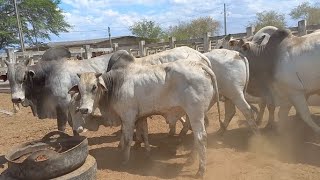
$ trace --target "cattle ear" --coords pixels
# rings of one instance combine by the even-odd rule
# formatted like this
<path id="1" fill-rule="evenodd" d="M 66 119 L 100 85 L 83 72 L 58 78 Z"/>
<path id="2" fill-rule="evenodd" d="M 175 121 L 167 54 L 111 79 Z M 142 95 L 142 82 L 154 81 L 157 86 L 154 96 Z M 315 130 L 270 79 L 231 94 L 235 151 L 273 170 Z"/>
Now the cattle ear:
<path id="1" fill-rule="evenodd" d="M 98 84 L 102 89 L 103 91 L 107 91 L 107 88 L 103 79 L 100 75 L 98 78 Z"/>
<path id="2" fill-rule="evenodd" d="M 3 80 L 4 82 L 7 81 L 7 74 L 3 75 L 0 76 L 0 80 Z"/>
<path id="3" fill-rule="evenodd" d="M 35 71 L 32 70 L 28 70 L 27 73 L 29 76 L 33 78 L 35 75 Z"/>
<path id="4" fill-rule="evenodd" d="M 9 61 L 5 60 L 4 61 L 7 66 L 11 63 Z"/>
<path id="5" fill-rule="evenodd" d="M 30 61 L 30 58 L 29 58 L 25 60 L 24 63 L 25 66 L 28 66 Z"/>
<path id="6" fill-rule="evenodd" d="M 230 40 L 229 42 L 229 46 L 233 47 L 237 45 L 238 41 L 234 39 L 235 40 Z"/>
<path id="7" fill-rule="evenodd" d="M 80 92 L 79 91 L 78 85 L 74 85 L 68 92 L 68 94 L 70 94 L 72 96 L 76 93 Z"/>
<path id="8" fill-rule="evenodd" d="M 262 35 L 256 43 L 260 45 L 263 41 L 265 39 L 266 35 L 263 35 L 263 37 Z"/>
<path id="9" fill-rule="evenodd" d="M 245 51 L 249 50 L 250 48 L 250 47 L 249 43 L 246 43 L 242 45 L 242 49 Z"/>
<path id="10" fill-rule="evenodd" d="M 229 41 L 231 38 L 231 34 L 228 34 L 225 38 L 225 40 Z"/>
<path id="11" fill-rule="evenodd" d="M 239 46 L 241 46 L 245 44 L 245 41 L 242 39 L 240 39 L 238 43 Z"/>
<path id="12" fill-rule="evenodd" d="M 99 78 L 102 74 L 103 73 L 95 73 L 96 78 Z"/>

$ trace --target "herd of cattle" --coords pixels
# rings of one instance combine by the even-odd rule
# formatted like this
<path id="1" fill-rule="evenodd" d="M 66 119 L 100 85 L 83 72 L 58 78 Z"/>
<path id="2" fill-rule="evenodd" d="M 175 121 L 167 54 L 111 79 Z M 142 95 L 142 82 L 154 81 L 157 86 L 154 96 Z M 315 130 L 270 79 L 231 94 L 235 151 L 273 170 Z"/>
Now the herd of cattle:
<path id="1" fill-rule="evenodd" d="M 46 51 L 40 62 L 35 65 L 28 66 L 29 61 L 14 64 L 6 61 L 8 70 L 6 75 L 1 75 L 0 80 L 9 80 L 13 103 L 31 107 L 33 114 L 40 119 L 49 118 L 57 118 L 58 130 L 64 131 L 68 122 L 73 127 L 73 131 L 76 136 L 85 129 L 97 130 L 99 125 L 114 126 L 121 126 L 122 132 L 119 145 L 123 152 L 124 158 L 123 163 L 128 163 L 134 130 L 136 130 L 136 144 L 144 143 L 148 153 L 149 151 L 147 117 L 154 115 L 162 115 L 169 125 L 170 130 L 169 134 L 174 135 L 176 130 L 175 125 L 178 120 L 183 123 L 183 128 L 179 135 L 184 136 L 189 129 L 193 131 L 195 147 L 199 154 L 199 169 L 197 175 L 203 177 L 206 167 L 206 144 L 207 138 L 206 127 L 209 121 L 206 115 L 207 111 L 217 102 L 220 126 L 219 133 L 223 134 L 235 113 L 235 106 L 241 111 L 247 120 L 250 127 L 254 133 L 259 133 L 258 126 L 261 121 L 265 107 L 269 108 L 269 119 L 267 127 L 271 128 L 274 124 L 274 108 L 280 105 L 279 118 L 286 119 L 292 104 L 301 117 L 316 133 L 320 133 L 320 127 L 312 120 L 307 101 L 309 95 L 317 93 L 320 88 L 318 81 L 320 77 L 320 31 L 300 37 L 293 36 L 290 31 L 268 26 L 259 31 L 252 37 L 245 39 L 234 39 L 229 35 L 218 41 L 217 48 L 203 54 L 188 47 L 179 47 L 142 58 L 135 58 L 123 50 L 82 61 L 68 60 L 72 54 L 65 48 L 61 47 L 52 48 Z M 223 97 L 225 102 L 225 121 L 220 121 L 219 97 Z M 253 103 L 258 103 L 260 108 L 256 119 Z"/>

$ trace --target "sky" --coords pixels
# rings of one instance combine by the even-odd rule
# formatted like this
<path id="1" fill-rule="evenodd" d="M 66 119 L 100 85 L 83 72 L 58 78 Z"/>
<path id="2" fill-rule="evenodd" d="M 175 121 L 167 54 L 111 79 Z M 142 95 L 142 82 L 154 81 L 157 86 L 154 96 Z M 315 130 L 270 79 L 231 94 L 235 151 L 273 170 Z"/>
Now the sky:
<path id="1" fill-rule="evenodd" d="M 59 7 L 63 12 L 65 19 L 72 27 L 68 33 L 61 33 L 60 36 L 51 35 L 51 41 L 66 41 L 102 38 L 108 37 L 108 27 L 110 27 L 112 37 L 127 35 L 132 35 L 128 28 L 135 23 L 143 19 L 151 20 L 156 22 L 164 29 L 177 24 L 182 21 L 189 21 L 198 17 L 210 16 L 221 23 L 222 27 L 220 32 L 221 36 L 224 32 L 223 27 L 223 5 L 225 2 L 227 9 L 227 33 L 237 33 L 244 32 L 249 23 L 253 21 L 256 13 L 264 11 L 273 10 L 280 12 L 286 15 L 287 27 L 297 26 L 297 20 L 292 20 L 289 15 L 290 10 L 307 0 L 61 0 Z M 319 2 L 319 0 L 309 0 L 308 2 L 314 3 Z"/>

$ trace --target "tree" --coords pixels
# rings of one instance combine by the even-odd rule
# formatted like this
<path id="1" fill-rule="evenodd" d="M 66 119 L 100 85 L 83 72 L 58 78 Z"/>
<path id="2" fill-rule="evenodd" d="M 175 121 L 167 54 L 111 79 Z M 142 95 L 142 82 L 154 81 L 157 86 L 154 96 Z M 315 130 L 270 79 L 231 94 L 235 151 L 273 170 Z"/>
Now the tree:
<path id="1" fill-rule="evenodd" d="M 161 27 L 153 21 L 148 21 L 150 20 L 143 19 L 143 20 L 136 22 L 131 26 L 130 25 L 129 29 L 133 35 L 140 37 L 146 40 L 156 41 L 156 40 L 160 39 L 163 35 L 163 31 Z"/>
<path id="2" fill-rule="evenodd" d="M 18 2 L 19 14 L 24 37 L 26 42 L 32 44 L 37 44 L 39 40 L 43 40 L 47 39 L 50 40 L 50 32 L 58 36 L 62 32 L 68 32 L 68 28 L 72 27 L 64 20 L 63 11 L 57 6 L 60 4 L 60 0 L 22 0 Z M 18 30 L 16 16 L 12 0 L 0 0 L 0 49 L 6 46 L 18 43 Z"/>
<path id="3" fill-rule="evenodd" d="M 256 16 L 256 20 L 248 25 L 253 26 L 254 26 L 256 31 L 257 31 L 266 26 L 274 26 L 279 28 L 283 28 L 286 26 L 285 15 L 277 12 L 275 11 L 262 11 L 264 12 L 257 13 Z"/>
<path id="4" fill-rule="evenodd" d="M 179 22 L 179 24 L 178 25 L 169 27 L 166 34 L 169 36 L 173 36 L 180 40 L 183 39 L 195 38 L 199 38 L 203 37 L 205 33 L 210 32 L 214 33 L 213 34 L 213 35 L 218 33 L 220 28 L 220 23 L 212 18 L 208 16 L 209 17 L 201 17 L 193 20 L 189 22 Z"/>
<path id="5" fill-rule="evenodd" d="M 320 6 L 318 5 L 310 5 L 310 3 L 306 2 L 304 2 L 295 8 L 291 10 L 290 15 L 292 19 L 303 19 L 307 20 L 307 24 L 309 25 L 314 24 L 320 24 Z"/>

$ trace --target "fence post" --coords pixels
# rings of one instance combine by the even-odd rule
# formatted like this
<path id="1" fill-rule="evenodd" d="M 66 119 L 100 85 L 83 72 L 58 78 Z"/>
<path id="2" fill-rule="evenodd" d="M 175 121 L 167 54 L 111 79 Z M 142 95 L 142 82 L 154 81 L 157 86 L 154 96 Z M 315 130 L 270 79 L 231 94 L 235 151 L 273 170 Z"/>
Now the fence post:
<path id="1" fill-rule="evenodd" d="M 170 49 L 176 48 L 175 47 L 176 45 L 175 44 L 176 38 L 174 37 L 169 37 L 169 41 Z"/>
<path id="2" fill-rule="evenodd" d="M 246 30 L 247 37 L 249 37 L 254 35 L 255 27 L 251 26 L 249 27 L 247 27 Z"/>
<path id="3" fill-rule="evenodd" d="M 1 58 L 0 67 L 5 67 L 5 62 L 3 61 L 7 58 L 3 57 Z"/>
<path id="4" fill-rule="evenodd" d="M 212 33 L 208 32 L 204 34 L 204 39 L 203 37 L 204 43 L 204 52 L 209 52 L 211 49 L 211 43 L 210 38 L 211 34 Z"/>
<path id="5" fill-rule="evenodd" d="M 118 50 L 118 43 L 113 43 L 113 50 L 114 52 Z"/>
<path id="6" fill-rule="evenodd" d="M 140 57 L 142 57 L 146 56 L 145 49 L 145 41 L 143 40 L 142 39 L 139 43 L 139 53 Z"/>
<path id="7" fill-rule="evenodd" d="M 16 63 L 16 58 L 14 53 L 14 49 L 12 48 L 7 48 L 6 51 L 8 59 L 9 62 L 12 63 Z"/>
<path id="8" fill-rule="evenodd" d="M 83 46 L 85 50 L 84 59 L 90 59 L 92 55 L 91 51 L 90 50 L 90 45 L 85 45 Z"/>
<path id="9" fill-rule="evenodd" d="M 306 20 L 302 20 L 298 22 L 298 35 L 301 36 L 308 34 L 307 33 L 307 21 Z"/>

